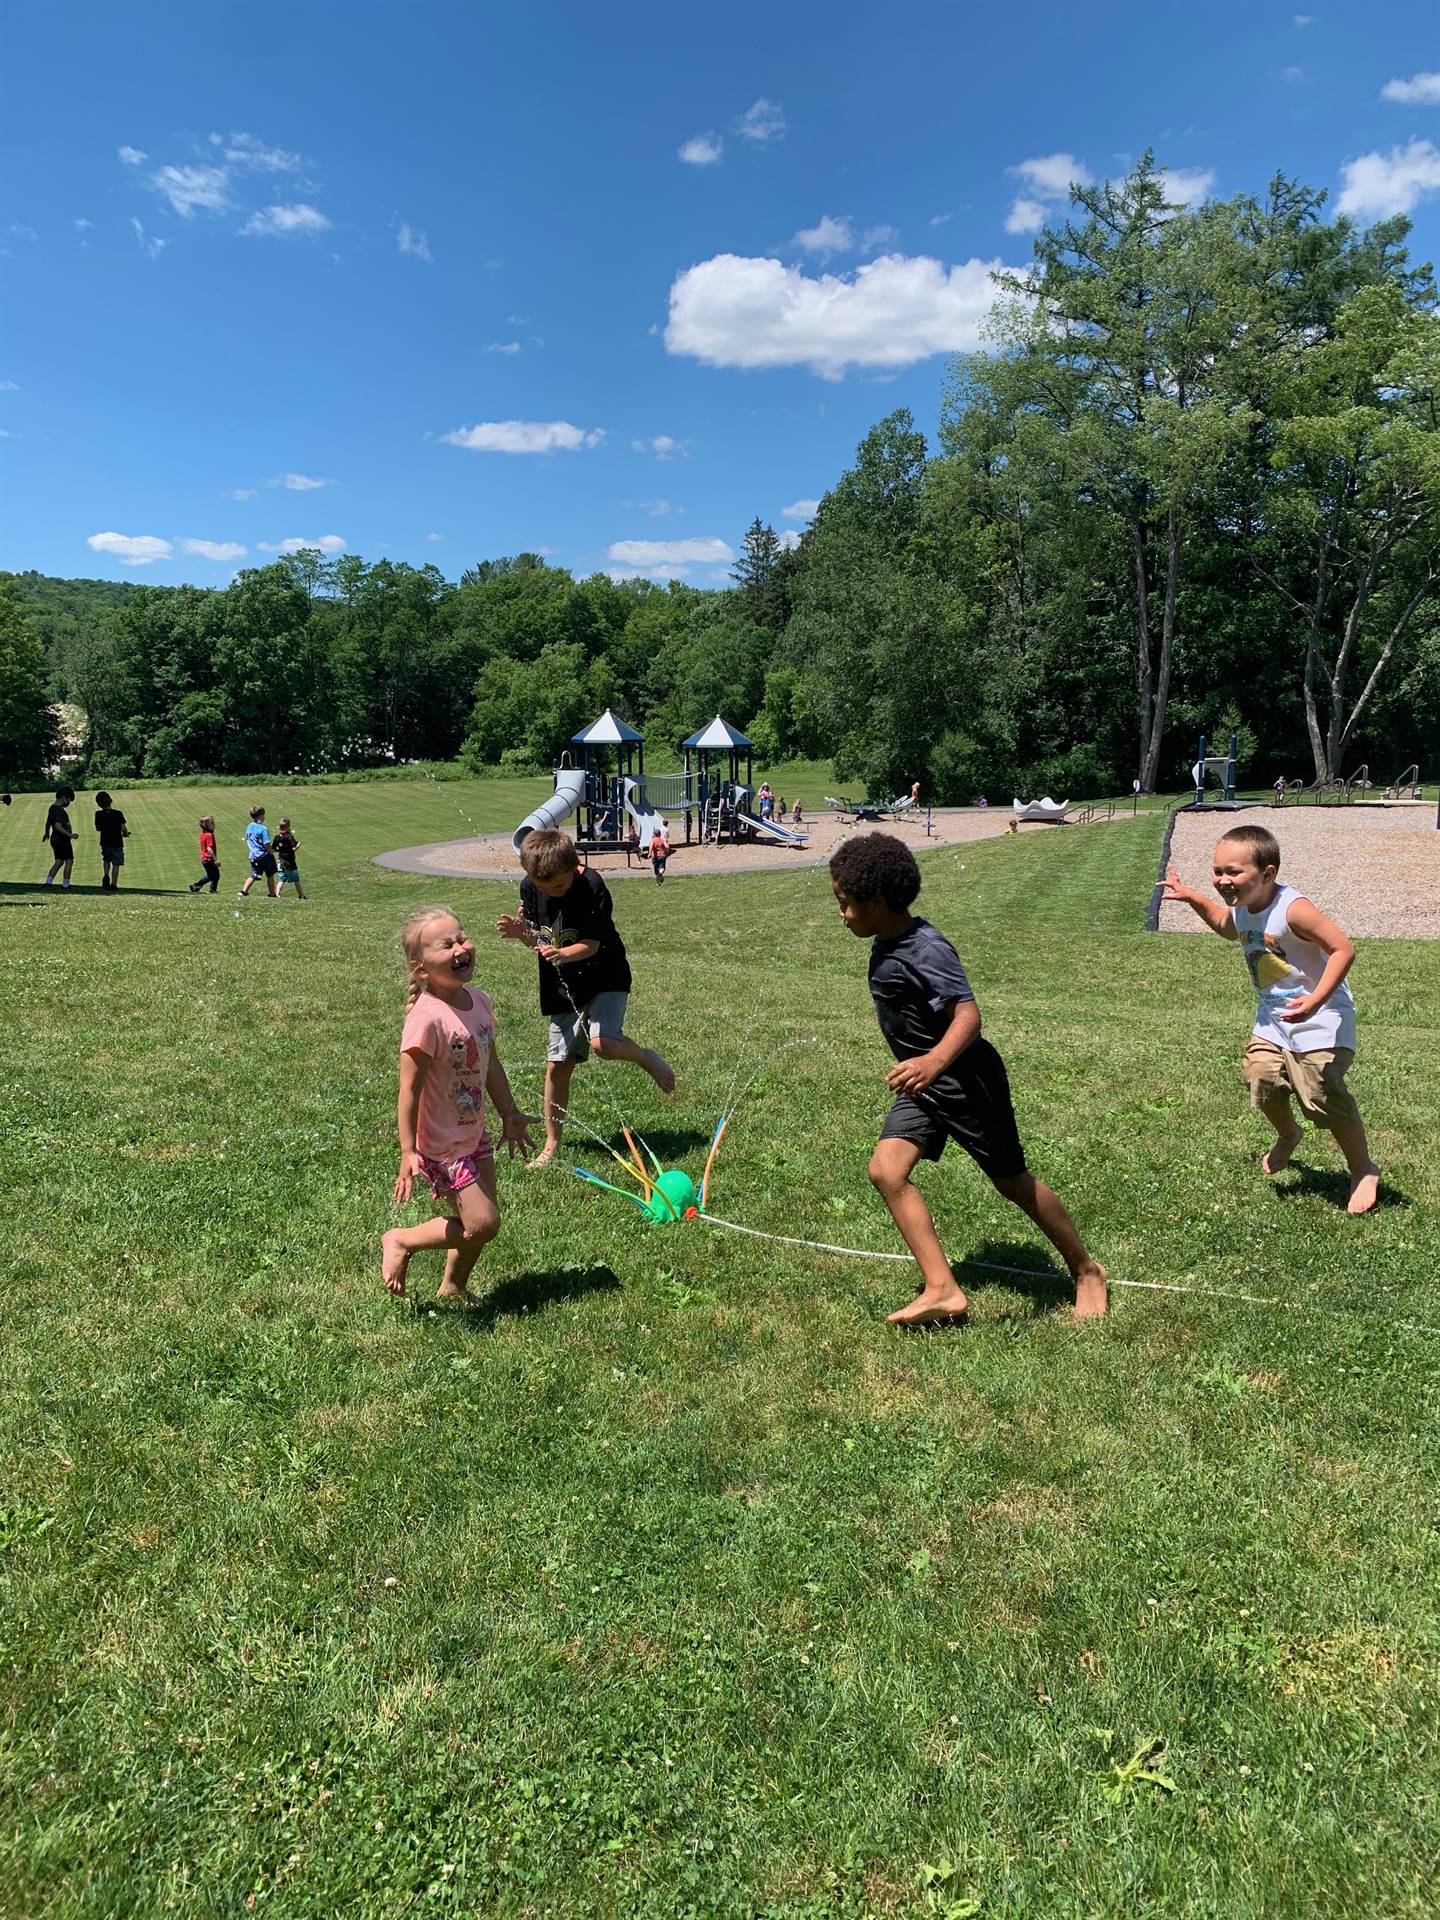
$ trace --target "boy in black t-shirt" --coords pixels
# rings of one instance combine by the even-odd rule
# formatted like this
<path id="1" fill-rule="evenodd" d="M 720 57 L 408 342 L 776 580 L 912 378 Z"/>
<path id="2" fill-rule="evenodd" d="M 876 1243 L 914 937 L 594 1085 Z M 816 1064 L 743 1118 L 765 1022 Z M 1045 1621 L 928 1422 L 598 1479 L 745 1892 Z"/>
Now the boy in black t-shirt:
<path id="1" fill-rule="evenodd" d="M 282 818 L 279 822 L 277 831 L 271 842 L 271 849 L 278 863 L 277 898 L 283 894 L 288 883 L 293 889 L 298 900 L 304 900 L 305 896 L 298 868 L 298 841 L 293 832 L 289 818 Z"/>
<path id="2" fill-rule="evenodd" d="M 124 814 L 114 807 L 111 795 L 103 791 L 96 794 L 95 828 L 98 834 L 102 863 L 102 890 L 118 890 L 120 869 L 123 865 L 125 856 L 123 841 L 129 835 Z"/>
<path id="3" fill-rule="evenodd" d="M 593 1051 L 600 1060 L 629 1060 L 641 1066 L 667 1096 L 673 1092 L 676 1076 L 661 1055 L 630 1040 L 622 1031 L 632 978 L 623 941 L 614 924 L 612 898 L 602 878 L 581 863 L 572 839 L 556 829 L 531 831 L 522 845 L 521 914 L 501 916 L 496 928 L 503 937 L 521 940 L 539 955 L 540 1010 L 550 1021 L 545 1090 L 546 1145 L 529 1164 L 532 1168 L 550 1163 L 560 1146 L 574 1068 Z"/>
<path id="4" fill-rule="evenodd" d="M 999 1192 L 1034 1220 L 1064 1259 L 1075 1283 L 1077 1316 L 1102 1315 L 1107 1305 L 1106 1271 L 1089 1255 L 1059 1197 L 1026 1169 L 1002 1058 L 982 1036 L 978 1007 L 955 950 L 941 934 L 910 910 L 922 886 L 919 868 L 907 845 L 892 834 L 870 833 L 846 841 L 830 860 L 831 884 L 845 924 L 854 935 L 873 939 L 868 979 L 880 1027 L 897 1063 L 886 1079 L 896 1096 L 868 1168 L 922 1274 L 923 1288 L 914 1300 L 887 1317 L 894 1324 L 918 1326 L 959 1320 L 968 1304 L 941 1246 L 930 1210 L 911 1178 L 920 1158 L 939 1160 L 948 1139 L 965 1148 Z"/>
<path id="5" fill-rule="evenodd" d="M 48 809 L 41 842 L 48 841 L 54 859 L 44 884 L 48 887 L 52 885 L 57 874 L 63 870 L 62 889 L 69 890 L 73 868 L 74 833 L 67 807 L 76 798 L 73 789 L 63 786 L 56 789 L 55 800 Z"/>

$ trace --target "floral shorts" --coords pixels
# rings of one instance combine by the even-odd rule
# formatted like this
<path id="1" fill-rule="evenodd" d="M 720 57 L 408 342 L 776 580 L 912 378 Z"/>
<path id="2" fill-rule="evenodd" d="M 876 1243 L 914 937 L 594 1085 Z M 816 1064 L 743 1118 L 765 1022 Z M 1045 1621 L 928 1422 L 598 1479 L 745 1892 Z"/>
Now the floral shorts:
<path id="1" fill-rule="evenodd" d="M 472 1152 L 449 1159 L 436 1159 L 419 1154 L 420 1166 L 437 1200 L 448 1197 L 477 1182 L 479 1178 L 479 1166 L 494 1159 L 492 1144 L 487 1133 L 482 1132 L 480 1140 Z"/>

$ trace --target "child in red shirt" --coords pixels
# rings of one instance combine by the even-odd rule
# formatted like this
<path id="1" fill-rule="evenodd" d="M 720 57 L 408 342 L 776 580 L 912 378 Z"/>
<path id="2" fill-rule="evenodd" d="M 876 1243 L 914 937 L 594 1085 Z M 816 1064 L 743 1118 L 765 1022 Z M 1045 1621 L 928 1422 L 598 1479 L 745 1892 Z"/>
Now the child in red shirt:
<path id="1" fill-rule="evenodd" d="M 201 816 L 199 824 L 200 833 L 199 846 L 201 863 L 204 870 L 201 878 L 191 884 L 189 890 L 193 895 L 208 885 L 212 895 L 217 891 L 220 875 L 217 853 L 213 816 Z"/>

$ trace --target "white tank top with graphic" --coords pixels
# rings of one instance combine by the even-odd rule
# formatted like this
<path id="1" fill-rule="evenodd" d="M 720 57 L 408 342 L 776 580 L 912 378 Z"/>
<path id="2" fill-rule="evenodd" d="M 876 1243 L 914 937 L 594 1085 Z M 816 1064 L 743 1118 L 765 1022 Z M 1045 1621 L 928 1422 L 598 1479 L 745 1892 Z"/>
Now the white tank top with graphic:
<path id="1" fill-rule="evenodd" d="M 1288 1002 L 1315 991 L 1329 958 L 1326 950 L 1290 929 L 1289 905 L 1301 897 L 1293 887 L 1281 885 L 1267 908 L 1254 913 L 1237 904 L 1233 909 L 1233 920 L 1259 1001 L 1253 1035 L 1296 1054 L 1356 1047 L 1356 1011 L 1348 985 L 1342 982 L 1319 1009 L 1303 1022 L 1288 1022 L 1280 1018 Z"/>

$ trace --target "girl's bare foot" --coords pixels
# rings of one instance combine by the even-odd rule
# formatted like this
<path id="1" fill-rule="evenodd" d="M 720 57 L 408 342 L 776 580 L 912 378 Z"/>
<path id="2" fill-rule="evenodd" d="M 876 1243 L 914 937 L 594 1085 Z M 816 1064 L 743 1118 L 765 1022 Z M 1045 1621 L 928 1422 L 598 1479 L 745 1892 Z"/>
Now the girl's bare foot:
<path id="1" fill-rule="evenodd" d="M 1362 1215 L 1374 1209 L 1378 1202 L 1379 1194 L 1380 1169 L 1372 1162 L 1368 1170 L 1352 1177 L 1347 1212 L 1352 1215 Z"/>
<path id="2" fill-rule="evenodd" d="M 470 1291 L 465 1282 L 455 1283 L 447 1280 L 442 1282 L 437 1291 L 436 1300 L 467 1306 L 473 1306 L 479 1303 Z"/>
<path id="3" fill-rule="evenodd" d="M 406 1277 L 410 1255 L 403 1245 L 403 1238 L 401 1229 L 392 1229 L 382 1234 L 382 1276 L 388 1290 L 398 1298 L 404 1297 L 406 1290 Z"/>
<path id="4" fill-rule="evenodd" d="M 887 1316 L 889 1324 L 905 1327 L 919 1327 L 956 1322 L 964 1318 L 968 1309 L 968 1301 L 964 1292 L 957 1286 L 943 1293 L 922 1292 L 913 1300 Z"/>
<path id="5" fill-rule="evenodd" d="M 1075 1300 L 1074 1313 L 1076 1318 L 1101 1316 L 1107 1311 L 1108 1301 L 1107 1270 L 1098 1263 L 1092 1261 L 1075 1276 Z"/>
<path id="6" fill-rule="evenodd" d="M 1262 1170 L 1269 1175 L 1273 1176 L 1284 1170 L 1288 1165 L 1295 1149 L 1299 1144 L 1303 1136 L 1298 1127 L 1291 1135 L 1281 1135 L 1261 1160 Z"/>
<path id="7" fill-rule="evenodd" d="M 554 1140 L 547 1140 L 543 1148 L 533 1157 L 526 1162 L 526 1170 L 532 1172 L 548 1165 L 554 1160 L 560 1143 Z"/>
<path id="8" fill-rule="evenodd" d="M 673 1070 L 665 1060 L 653 1049 L 648 1049 L 646 1068 L 662 1093 L 668 1097 L 673 1094 L 675 1083 L 675 1075 Z"/>

